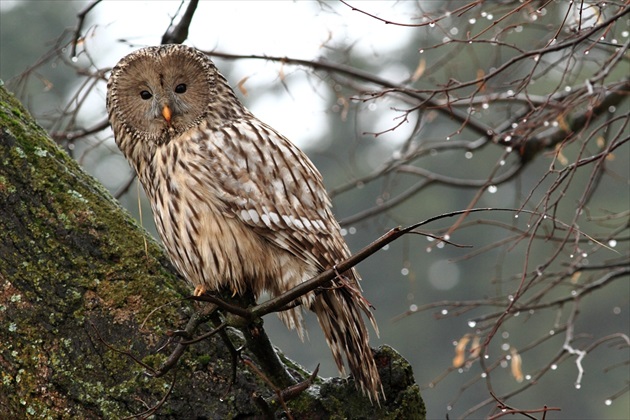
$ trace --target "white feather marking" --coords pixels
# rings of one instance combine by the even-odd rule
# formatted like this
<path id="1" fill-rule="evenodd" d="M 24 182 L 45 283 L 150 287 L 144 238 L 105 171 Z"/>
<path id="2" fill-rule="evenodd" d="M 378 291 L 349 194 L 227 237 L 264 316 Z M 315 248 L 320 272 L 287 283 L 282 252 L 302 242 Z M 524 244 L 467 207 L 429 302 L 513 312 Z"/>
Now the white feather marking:
<path id="1" fill-rule="evenodd" d="M 310 230 L 312 226 L 310 220 L 304 217 L 299 218 L 304 225 L 306 229 Z"/>
<path id="2" fill-rule="evenodd" d="M 250 220 L 250 218 L 249 214 L 247 210 L 241 210 L 240 215 L 241 218 L 246 222 Z"/>
<path id="3" fill-rule="evenodd" d="M 258 213 L 253 209 L 249 209 L 251 210 L 248 210 L 249 215 L 254 224 L 258 224 L 260 220 Z"/>

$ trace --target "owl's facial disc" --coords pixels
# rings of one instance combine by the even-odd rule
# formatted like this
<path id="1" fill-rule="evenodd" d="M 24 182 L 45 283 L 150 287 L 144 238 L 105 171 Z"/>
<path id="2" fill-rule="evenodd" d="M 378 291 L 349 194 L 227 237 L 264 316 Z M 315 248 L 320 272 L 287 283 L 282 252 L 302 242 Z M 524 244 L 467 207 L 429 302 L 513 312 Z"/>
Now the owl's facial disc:
<path id="1" fill-rule="evenodd" d="M 168 55 L 157 54 L 151 57 L 141 56 L 130 62 L 125 70 L 125 78 L 121 77 L 115 88 L 120 106 L 118 116 L 124 123 L 149 141 L 165 143 L 199 123 L 206 115 L 211 93 L 208 73 L 201 62 L 179 51 L 173 51 Z"/>

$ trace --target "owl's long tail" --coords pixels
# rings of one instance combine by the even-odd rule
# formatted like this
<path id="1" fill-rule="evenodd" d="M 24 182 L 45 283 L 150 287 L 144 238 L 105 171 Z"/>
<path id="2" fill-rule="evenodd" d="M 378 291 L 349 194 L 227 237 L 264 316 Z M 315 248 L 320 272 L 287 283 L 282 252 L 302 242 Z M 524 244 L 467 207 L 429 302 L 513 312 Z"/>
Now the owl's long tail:
<path id="1" fill-rule="evenodd" d="M 336 285 L 320 293 L 311 304 L 311 309 L 315 312 L 340 373 L 345 374 L 342 352 L 344 353 L 357 387 L 373 402 L 379 403 L 384 394 L 379 375 L 369 342 L 369 335 L 361 313 L 366 313 L 378 336 L 378 329 L 367 302 L 362 296 L 356 283 L 346 280 L 344 285 Z"/>

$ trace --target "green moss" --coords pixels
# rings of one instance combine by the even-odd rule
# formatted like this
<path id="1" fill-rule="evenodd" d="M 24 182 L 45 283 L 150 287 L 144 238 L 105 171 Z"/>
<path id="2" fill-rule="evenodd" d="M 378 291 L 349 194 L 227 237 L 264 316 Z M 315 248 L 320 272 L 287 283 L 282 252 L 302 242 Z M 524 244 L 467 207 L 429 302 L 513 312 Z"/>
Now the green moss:
<path id="1" fill-rule="evenodd" d="M 203 368 L 207 367 L 207 366 L 211 361 L 212 360 L 210 356 L 208 355 L 200 355 L 197 359 L 197 363 Z"/>
<path id="2" fill-rule="evenodd" d="M 14 248 L 0 248 L 0 252 L 11 253 L 0 257 L 0 283 L 6 275 L 16 282 L 9 287 L 5 284 L 4 289 L 13 291 L 2 304 L 0 315 L 0 338 L 11 345 L 0 347 L 0 358 L 20 369 L 1 371 L 0 394 L 13 397 L 0 397 L 0 405 L 7 404 L 9 413 L 30 413 L 38 417 L 64 417 L 64 408 L 56 405 L 51 380 L 75 394 L 73 398 L 89 407 L 96 407 L 101 417 L 116 418 L 129 415 L 129 406 L 106 398 L 108 389 L 121 396 L 130 395 L 140 386 L 150 394 L 163 395 L 164 380 L 147 381 L 142 368 L 120 353 L 110 351 L 91 334 L 85 322 L 94 316 L 93 311 L 112 317 L 115 324 L 135 327 L 135 333 L 128 336 L 140 351 L 157 341 L 162 329 L 172 327 L 166 319 L 179 320 L 178 305 L 165 306 L 144 324 L 147 335 L 138 334 L 138 329 L 152 310 L 180 297 L 175 276 L 166 269 L 160 248 L 150 239 L 145 254 L 145 236 L 132 219 L 124 213 L 103 187 L 82 172 L 76 163 L 47 139 L 46 133 L 33 122 L 12 97 L 0 88 L 1 153 L 3 164 L 0 174 L 0 201 L 11 204 L 10 213 L 0 221 L 2 244 L 20 245 Z M 22 231 L 3 225 L 12 218 L 26 221 Z M 104 385 L 122 371 L 128 380 Z M 92 306 L 86 304 L 86 295 L 99 304 Z M 70 337 L 81 336 L 81 330 L 86 338 L 79 342 Z M 160 355 L 154 357 L 157 366 L 165 357 Z M 33 338 L 52 333 L 45 341 Z M 93 378 L 104 374 L 107 379 L 99 381 Z M 23 183 L 24 187 L 16 187 L 15 181 Z M 111 264 L 111 259 L 116 259 L 119 264 Z M 86 417 L 73 410 L 75 416 Z M 91 351 L 82 350 L 89 344 Z M 20 256 L 21 249 L 29 252 Z M 33 189 L 25 196 L 28 187 Z M 106 331 L 111 327 L 101 325 Z"/>

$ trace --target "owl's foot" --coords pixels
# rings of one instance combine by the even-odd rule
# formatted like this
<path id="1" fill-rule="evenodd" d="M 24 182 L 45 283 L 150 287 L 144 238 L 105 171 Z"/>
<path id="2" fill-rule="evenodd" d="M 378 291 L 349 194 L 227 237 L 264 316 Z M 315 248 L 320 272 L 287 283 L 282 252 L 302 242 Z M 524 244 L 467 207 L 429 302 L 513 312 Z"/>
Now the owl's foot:
<path id="1" fill-rule="evenodd" d="M 194 290 L 193 295 L 196 296 L 200 296 L 206 293 L 207 290 L 205 286 L 201 285 L 197 285 Z"/>

